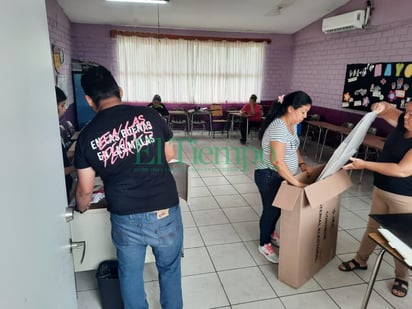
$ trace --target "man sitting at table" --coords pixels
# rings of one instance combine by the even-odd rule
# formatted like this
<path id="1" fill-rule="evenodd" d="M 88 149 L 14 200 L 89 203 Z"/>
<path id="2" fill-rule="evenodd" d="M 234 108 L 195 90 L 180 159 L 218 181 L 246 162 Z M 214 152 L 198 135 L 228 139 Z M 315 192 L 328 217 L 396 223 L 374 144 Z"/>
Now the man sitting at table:
<path id="1" fill-rule="evenodd" d="M 243 118 L 242 119 L 240 126 L 241 137 L 240 142 L 242 144 L 246 144 L 246 138 L 247 134 L 249 134 L 251 127 L 259 127 L 261 123 L 262 119 L 262 110 L 260 105 L 256 103 L 258 97 L 253 93 L 250 98 L 248 103 L 243 106 L 240 112 Z M 248 133 L 246 131 L 248 126 Z"/>
<path id="2" fill-rule="evenodd" d="M 153 98 L 151 103 L 148 104 L 148 107 L 154 108 L 160 115 L 164 117 L 169 115 L 169 113 L 166 107 L 162 102 L 161 104 L 161 99 L 160 95 L 156 94 Z"/>

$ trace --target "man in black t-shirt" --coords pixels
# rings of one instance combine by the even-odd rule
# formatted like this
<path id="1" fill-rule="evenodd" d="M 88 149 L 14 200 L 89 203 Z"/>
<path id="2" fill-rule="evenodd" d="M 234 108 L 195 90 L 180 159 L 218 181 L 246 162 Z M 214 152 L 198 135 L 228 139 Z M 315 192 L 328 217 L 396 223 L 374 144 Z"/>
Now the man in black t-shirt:
<path id="1" fill-rule="evenodd" d="M 119 263 L 119 275 L 122 297 L 125 308 L 148 308 L 144 290 L 143 273 L 146 246 L 150 245 L 154 253 L 159 274 L 160 294 L 160 302 L 163 308 L 182 308 L 181 273 L 181 254 L 183 243 L 183 229 L 176 184 L 167 163 L 175 154 L 171 141 L 172 133 L 166 123 L 155 110 L 145 107 L 123 105 L 121 101 L 122 90 L 118 86 L 111 73 L 104 66 L 92 67 L 83 74 L 81 82 L 88 103 L 97 114 L 81 132 L 77 141 L 75 153 L 75 166 L 78 170 L 78 185 L 76 191 L 77 207 L 81 212 L 87 210 L 93 192 L 94 178 L 97 172 L 103 181 L 112 227 L 112 239 L 117 251 L 117 256 Z"/>
<path id="2" fill-rule="evenodd" d="M 155 109 L 161 116 L 165 117 L 169 115 L 169 113 L 166 107 L 162 102 L 161 104 L 161 99 L 160 95 L 156 94 L 153 98 L 151 103 L 148 104 L 148 107 Z"/>

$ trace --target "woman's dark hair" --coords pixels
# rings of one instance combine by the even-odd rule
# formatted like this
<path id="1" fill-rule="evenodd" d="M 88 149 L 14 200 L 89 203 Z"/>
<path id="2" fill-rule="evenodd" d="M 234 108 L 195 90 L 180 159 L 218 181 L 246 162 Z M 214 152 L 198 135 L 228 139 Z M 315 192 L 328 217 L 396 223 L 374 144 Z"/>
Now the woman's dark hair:
<path id="1" fill-rule="evenodd" d="M 81 85 L 86 95 L 90 97 L 98 108 L 100 101 L 114 96 L 120 99 L 120 91 L 119 87 L 114 78 L 109 70 L 102 66 L 92 66 L 81 76 Z"/>
<path id="2" fill-rule="evenodd" d="M 58 105 L 59 103 L 67 100 L 67 98 L 64 92 L 59 87 L 55 86 L 55 91 L 57 103 Z"/>
<path id="3" fill-rule="evenodd" d="M 262 139 L 265 131 L 270 124 L 273 120 L 282 116 L 287 112 L 289 106 L 292 106 L 295 110 L 305 105 L 312 104 L 312 100 L 309 95 L 302 91 L 296 91 L 288 94 L 283 97 L 283 101 L 279 103 L 279 100 L 275 100 L 272 105 L 260 129 L 259 134 L 259 139 Z"/>
<path id="4" fill-rule="evenodd" d="M 257 100 L 257 96 L 254 94 L 253 93 L 250 97 L 250 99 L 254 101 L 255 103 Z"/>

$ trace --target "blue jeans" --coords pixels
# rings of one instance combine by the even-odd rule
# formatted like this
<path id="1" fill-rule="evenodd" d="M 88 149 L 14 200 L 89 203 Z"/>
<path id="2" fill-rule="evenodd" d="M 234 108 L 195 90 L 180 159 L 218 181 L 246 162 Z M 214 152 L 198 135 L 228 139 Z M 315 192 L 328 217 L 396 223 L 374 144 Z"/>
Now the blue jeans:
<path id="1" fill-rule="evenodd" d="M 259 190 L 261 197 L 263 209 L 259 224 L 260 226 L 260 246 L 271 242 L 270 236 L 276 227 L 277 222 L 281 214 L 281 209 L 272 205 L 274 199 L 280 187 L 281 183 L 283 179 L 276 171 L 269 169 L 256 169 L 254 175 L 255 182 Z"/>
<path id="2" fill-rule="evenodd" d="M 144 270 L 145 255 L 147 244 L 152 247 L 155 258 L 159 276 L 160 294 L 160 302 L 163 309 L 179 309 L 183 308 L 183 304 L 181 284 L 181 256 L 183 244 L 183 228 L 180 207 L 176 206 L 169 209 L 169 216 L 158 219 L 156 212 L 141 213 L 129 215 L 121 215 L 111 214 L 112 234 L 112 239 L 117 251 L 117 256 L 119 264 L 119 277 L 122 297 L 125 309 L 147 309 L 148 305 L 144 288 L 143 270 Z"/>

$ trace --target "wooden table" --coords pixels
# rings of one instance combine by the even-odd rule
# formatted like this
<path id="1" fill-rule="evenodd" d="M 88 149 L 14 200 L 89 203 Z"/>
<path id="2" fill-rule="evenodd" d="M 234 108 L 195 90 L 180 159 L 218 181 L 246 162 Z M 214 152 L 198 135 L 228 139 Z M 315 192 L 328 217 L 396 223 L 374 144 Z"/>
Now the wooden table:
<path id="1" fill-rule="evenodd" d="M 324 131 L 324 136 L 319 156 L 318 161 L 320 161 L 322 157 L 323 151 L 328 133 L 330 131 L 337 133 L 341 135 L 341 140 L 342 142 L 344 136 L 349 134 L 351 130 L 350 128 L 340 126 L 325 122 L 319 121 L 309 120 L 305 122 L 308 124 L 306 125 L 308 125 L 303 144 L 302 149 L 304 149 L 306 142 L 310 126 L 314 126 L 319 128 L 318 138 L 317 143 L 316 149 L 315 156 L 314 160 L 316 161 L 317 156 L 320 143 L 321 135 L 322 131 Z"/>
<path id="2" fill-rule="evenodd" d="M 363 146 L 365 146 L 364 158 L 362 159 L 366 160 L 368 155 L 369 149 L 374 149 L 377 151 L 382 151 L 384 144 L 386 140 L 385 138 L 379 137 L 375 135 L 370 134 L 366 134 L 366 135 L 362 143 Z M 363 175 L 365 170 L 361 170 L 359 182 L 362 182 Z"/>
<path id="3" fill-rule="evenodd" d="M 230 127 L 228 136 L 230 139 L 232 132 L 233 134 L 234 122 L 234 121 L 236 117 L 241 119 L 246 118 L 246 132 L 245 143 L 247 142 L 249 126 L 249 121 L 248 117 L 244 116 L 240 111 L 229 111 L 228 114 L 229 114 L 230 122 Z"/>

